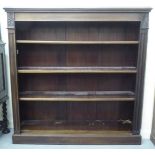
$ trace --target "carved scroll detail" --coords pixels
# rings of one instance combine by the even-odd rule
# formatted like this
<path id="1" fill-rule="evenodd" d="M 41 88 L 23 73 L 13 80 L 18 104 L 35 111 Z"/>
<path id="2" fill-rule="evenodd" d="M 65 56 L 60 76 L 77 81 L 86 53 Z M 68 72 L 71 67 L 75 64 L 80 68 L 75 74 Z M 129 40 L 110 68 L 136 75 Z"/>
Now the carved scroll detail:
<path id="1" fill-rule="evenodd" d="M 15 24 L 14 19 L 15 21 L 14 13 L 12 12 L 8 12 L 7 16 L 8 28 L 15 28 Z"/>

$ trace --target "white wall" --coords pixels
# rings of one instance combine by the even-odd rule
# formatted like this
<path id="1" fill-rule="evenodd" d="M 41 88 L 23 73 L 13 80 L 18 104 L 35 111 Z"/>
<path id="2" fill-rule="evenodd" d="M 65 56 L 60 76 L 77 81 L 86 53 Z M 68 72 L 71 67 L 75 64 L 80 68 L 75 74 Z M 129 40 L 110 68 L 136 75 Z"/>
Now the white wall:
<path id="1" fill-rule="evenodd" d="M 119 7 L 150 7 L 155 8 L 155 5 L 153 4 L 153 0 L 95 0 L 79 0 L 75 1 L 71 0 L 42 0 L 44 1 L 30 0 L 25 1 L 17 0 L 1 0 L 0 5 L 0 21 L 2 28 L 2 36 L 3 40 L 6 44 L 7 67 L 8 76 L 8 80 L 10 81 L 9 67 L 9 59 L 8 44 L 7 27 L 6 14 L 3 9 L 5 7 L 30 7 L 34 8 L 38 7 L 40 8 L 44 7 L 49 8 L 90 8 Z M 145 82 L 144 101 L 143 107 L 142 126 L 141 133 L 143 138 L 149 138 L 150 136 L 152 120 L 152 116 L 153 106 L 154 95 L 155 69 L 154 70 L 155 62 L 155 42 L 154 38 L 155 32 L 155 21 L 154 23 L 155 15 L 155 11 L 154 8 L 150 14 L 150 24 L 148 44 L 147 57 Z M 9 100 L 8 103 L 8 112 L 9 116 L 8 116 L 10 124 L 10 127 L 13 127 L 12 115 L 11 96 Z M 11 95 L 10 90 L 10 82 L 8 83 L 9 95 L 10 97 Z"/>

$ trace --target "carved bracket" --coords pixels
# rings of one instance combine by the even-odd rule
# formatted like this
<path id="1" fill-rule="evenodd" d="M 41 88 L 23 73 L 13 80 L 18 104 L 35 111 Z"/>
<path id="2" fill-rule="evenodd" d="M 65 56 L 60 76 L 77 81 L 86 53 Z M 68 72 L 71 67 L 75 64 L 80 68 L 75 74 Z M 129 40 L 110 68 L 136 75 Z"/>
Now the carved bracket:
<path id="1" fill-rule="evenodd" d="M 14 23 L 15 19 L 14 14 L 13 12 L 8 12 L 7 15 L 7 20 L 8 28 L 15 28 L 15 21 Z"/>

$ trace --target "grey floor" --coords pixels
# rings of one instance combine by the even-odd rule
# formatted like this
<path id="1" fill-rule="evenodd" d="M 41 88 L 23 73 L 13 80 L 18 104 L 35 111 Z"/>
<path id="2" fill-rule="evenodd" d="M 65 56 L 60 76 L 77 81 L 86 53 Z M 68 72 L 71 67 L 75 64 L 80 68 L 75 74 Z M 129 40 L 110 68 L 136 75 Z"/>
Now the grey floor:
<path id="1" fill-rule="evenodd" d="M 155 145 L 153 145 L 151 141 L 148 139 L 143 139 L 142 141 L 142 145 L 32 145 L 16 144 L 12 144 L 12 130 L 11 133 L 4 135 L 0 134 L 0 149 L 39 149 L 37 148 L 42 149 L 155 149 Z"/>

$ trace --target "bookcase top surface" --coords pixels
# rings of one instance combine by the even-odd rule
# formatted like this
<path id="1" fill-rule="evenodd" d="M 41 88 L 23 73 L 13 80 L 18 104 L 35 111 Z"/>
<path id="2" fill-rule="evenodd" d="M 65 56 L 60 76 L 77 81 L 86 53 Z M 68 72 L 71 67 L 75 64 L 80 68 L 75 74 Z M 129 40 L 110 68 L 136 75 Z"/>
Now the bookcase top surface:
<path id="1" fill-rule="evenodd" d="M 149 12 L 153 9 L 148 7 L 146 8 L 5 8 L 3 9 L 7 12 L 100 12 L 98 13 L 107 12 L 130 12 L 128 13 L 133 12 Z"/>

